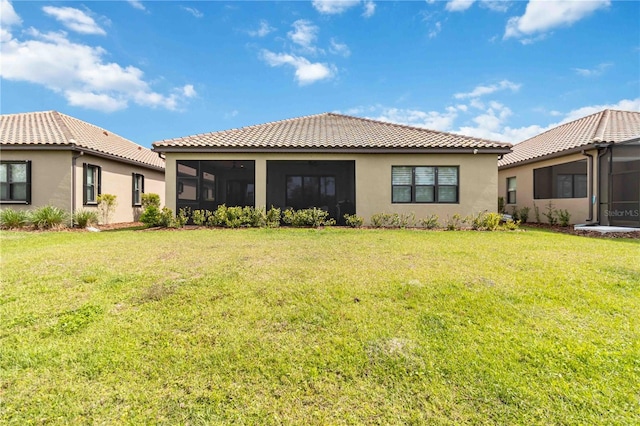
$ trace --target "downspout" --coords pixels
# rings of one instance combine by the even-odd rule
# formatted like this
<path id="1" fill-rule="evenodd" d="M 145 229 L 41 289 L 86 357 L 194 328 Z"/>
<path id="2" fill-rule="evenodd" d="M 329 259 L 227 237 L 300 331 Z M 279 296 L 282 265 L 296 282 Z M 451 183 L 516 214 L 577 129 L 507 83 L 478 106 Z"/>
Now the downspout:
<path id="1" fill-rule="evenodd" d="M 588 158 L 588 178 L 589 176 L 588 185 L 588 192 L 589 206 L 587 222 L 593 222 L 593 206 L 595 201 L 593 193 L 593 168 L 594 163 L 593 160 L 594 158 L 592 154 L 588 153 L 583 149 L 582 154 Z"/>
<path id="2" fill-rule="evenodd" d="M 77 154 L 72 156 L 72 179 L 71 186 L 72 184 L 71 193 L 71 210 L 72 218 L 76 211 L 76 167 L 77 159 L 84 155 L 84 151 L 81 151 Z"/>
<path id="3" fill-rule="evenodd" d="M 598 161 L 598 165 L 600 165 L 601 159 L 604 155 L 606 155 L 610 148 L 611 144 L 602 144 L 597 146 L 598 150 L 598 154 L 597 157 Z M 597 223 L 600 224 L 600 202 L 598 202 L 598 218 Z M 607 204 L 608 203 L 610 203 L 610 195 L 611 197 L 610 191 L 609 191 Z M 599 180 L 600 182 L 603 178 L 599 173 L 599 175 Z M 609 179 L 609 174 L 608 176 L 607 174 L 607 179 Z M 610 166 L 609 168 L 609 173 L 610 175 Z M 607 185 L 609 185 L 609 182 L 607 182 Z M 600 149 L 603 148 L 605 149 Z"/>

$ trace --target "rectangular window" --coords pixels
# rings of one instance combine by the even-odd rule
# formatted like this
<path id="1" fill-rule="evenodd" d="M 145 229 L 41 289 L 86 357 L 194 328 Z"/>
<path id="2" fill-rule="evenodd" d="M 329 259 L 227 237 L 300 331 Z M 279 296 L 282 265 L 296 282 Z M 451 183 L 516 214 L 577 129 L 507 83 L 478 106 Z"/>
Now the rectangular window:
<path id="1" fill-rule="evenodd" d="M 507 178 L 507 204 L 516 204 L 516 177 L 509 177 L 511 178 Z"/>
<path id="2" fill-rule="evenodd" d="M 83 166 L 83 204 L 97 204 L 97 198 L 101 193 L 101 167 L 92 164 L 84 163 Z"/>
<path id="3" fill-rule="evenodd" d="M 136 207 L 142 205 L 142 195 L 144 192 L 144 176 L 136 173 L 132 173 L 132 206 Z"/>
<path id="4" fill-rule="evenodd" d="M 392 166 L 392 203 L 458 203 L 459 186 L 458 175 L 459 170 L 458 166 Z"/>
<path id="5" fill-rule="evenodd" d="M 2 161 L 0 164 L 0 202 L 6 203 L 31 204 L 31 161 Z"/>
<path id="6" fill-rule="evenodd" d="M 586 159 L 537 169 L 534 169 L 534 199 L 586 198 L 587 196 L 587 166 Z"/>

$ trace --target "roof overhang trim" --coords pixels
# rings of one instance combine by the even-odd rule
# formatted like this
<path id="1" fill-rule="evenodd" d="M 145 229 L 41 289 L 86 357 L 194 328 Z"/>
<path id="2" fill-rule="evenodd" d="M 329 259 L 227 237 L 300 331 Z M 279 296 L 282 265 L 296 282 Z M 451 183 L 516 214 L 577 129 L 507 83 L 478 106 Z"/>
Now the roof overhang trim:
<path id="1" fill-rule="evenodd" d="M 244 147 L 161 147 L 154 147 L 152 151 L 160 153 L 240 153 L 244 154 L 251 153 L 297 153 L 320 154 L 334 154 L 338 153 L 343 154 L 505 154 L 511 152 L 511 147 L 501 147 L 483 148 L 479 147 L 449 148 L 304 148 Z"/>
<path id="2" fill-rule="evenodd" d="M 590 150 L 597 149 L 601 148 L 604 142 L 598 142 L 569 149 L 560 151 L 537 157 L 532 158 L 530 159 L 504 165 L 498 167 L 499 170 L 503 170 L 529 164 L 538 162 L 557 158 Z"/>
<path id="3" fill-rule="evenodd" d="M 10 145 L 6 144 L 1 146 L 3 150 L 14 150 L 31 151 L 35 150 L 40 151 L 68 151 L 79 152 L 116 161 L 150 169 L 164 172 L 165 168 L 146 163 L 133 160 L 127 158 L 90 149 L 72 144 L 45 145 L 41 144 L 19 145 Z"/>

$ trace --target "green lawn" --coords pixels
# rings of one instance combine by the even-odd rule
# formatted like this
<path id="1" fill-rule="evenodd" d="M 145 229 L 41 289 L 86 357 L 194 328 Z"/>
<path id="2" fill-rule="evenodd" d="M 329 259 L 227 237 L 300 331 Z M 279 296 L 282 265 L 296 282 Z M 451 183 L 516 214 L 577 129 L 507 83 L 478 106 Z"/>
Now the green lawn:
<path id="1" fill-rule="evenodd" d="M 584 238 L 535 230 L 520 232 L 439 232 L 404 230 L 328 229 L 273 229 L 160 231 L 1 233 L 0 350 L 0 424 L 96 424 L 425 424 L 640 424 L 640 241 Z"/>

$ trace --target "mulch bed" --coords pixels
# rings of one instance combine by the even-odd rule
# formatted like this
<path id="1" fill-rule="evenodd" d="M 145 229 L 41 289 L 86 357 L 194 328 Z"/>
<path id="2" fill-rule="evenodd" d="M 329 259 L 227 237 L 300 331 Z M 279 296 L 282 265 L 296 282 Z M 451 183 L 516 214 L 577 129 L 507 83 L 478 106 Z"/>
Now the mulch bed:
<path id="1" fill-rule="evenodd" d="M 550 231 L 562 233 L 579 236 L 590 237 L 594 238 L 615 239 L 625 238 L 628 239 L 640 239 L 640 230 L 628 232 L 612 232 L 604 233 L 596 231 L 580 230 L 575 230 L 573 225 L 566 227 L 562 227 L 558 225 L 553 225 L 534 223 L 527 223 L 525 227 L 532 228 L 545 229 Z"/>

